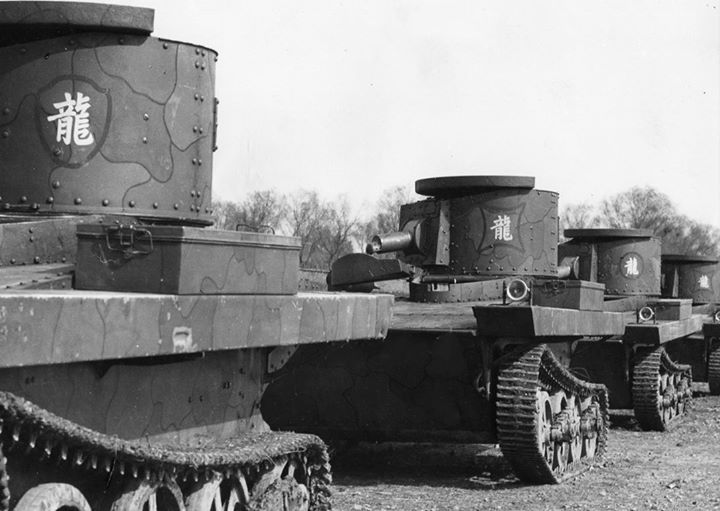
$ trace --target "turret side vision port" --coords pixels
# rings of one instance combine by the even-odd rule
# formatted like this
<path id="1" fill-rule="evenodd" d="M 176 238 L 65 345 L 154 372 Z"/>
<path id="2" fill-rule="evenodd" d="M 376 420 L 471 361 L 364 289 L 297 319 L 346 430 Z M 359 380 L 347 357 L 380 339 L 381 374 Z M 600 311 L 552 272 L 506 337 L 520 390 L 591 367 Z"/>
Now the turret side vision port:
<path id="1" fill-rule="evenodd" d="M 521 279 L 513 279 L 506 283 L 504 295 L 508 302 L 511 303 L 520 302 L 528 300 L 530 296 L 530 289 L 527 283 Z"/>
<path id="2" fill-rule="evenodd" d="M 642 323 L 650 321 L 655 317 L 655 310 L 649 306 L 645 306 L 638 310 L 637 317 L 638 323 Z"/>
<path id="3" fill-rule="evenodd" d="M 714 313 L 713 318 L 714 322 L 716 323 L 720 323 L 720 310 L 718 310 Z"/>

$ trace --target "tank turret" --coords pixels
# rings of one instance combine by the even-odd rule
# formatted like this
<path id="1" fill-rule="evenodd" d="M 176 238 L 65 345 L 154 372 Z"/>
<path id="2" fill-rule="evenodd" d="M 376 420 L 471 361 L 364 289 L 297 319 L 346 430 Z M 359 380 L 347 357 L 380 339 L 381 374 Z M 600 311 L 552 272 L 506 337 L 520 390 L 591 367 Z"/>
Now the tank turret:
<path id="1" fill-rule="evenodd" d="M 603 283 L 606 287 L 606 293 L 610 295 L 639 295 L 660 296 L 661 275 L 660 268 L 661 246 L 660 239 L 654 236 L 651 231 L 640 229 L 568 229 L 564 233 L 570 240 L 559 247 L 560 256 L 579 257 L 580 278 Z"/>
<path id="2" fill-rule="evenodd" d="M 30 2 L 2 2 L 0 10 L 0 211 L 8 213 L 83 214 L 116 214 L 194 224 L 210 224 L 212 162 L 216 133 L 217 101 L 214 94 L 216 52 L 206 47 L 152 37 L 153 10 L 79 3 L 53 3 L 50 8 Z"/>
<path id="3" fill-rule="evenodd" d="M 720 269 L 717 258 L 697 255 L 671 254 L 662 254 L 662 296 L 669 298 L 690 298 L 695 303 L 720 303 Z"/>
<path id="4" fill-rule="evenodd" d="M 458 176 L 422 179 L 416 182 L 416 192 L 430 197 L 425 200 L 401 206 L 398 231 L 372 236 L 366 248 L 367 255 L 396 253 L 396 264 L 384 262 L 385 273 L 377 261 L 368 257 L 363 259 L 356 254 L 339 260 L 333 267 L 330 279 L 335 288 L 406 275 L 410 278 L 410 297 L 417 301 L 461 301 L 489 298 L 498 293 L 497 278 L 524 279 L 524 287 L 533 279 L 558 279 L 577 278 L 577 257 L 564 258 L 558 265 L 558 193 L 534 189 L 534 177 L 498 176 Z M 521 285 L 516 281 L 513 288 Z M 492 280 L 494 284 L 483 283 Z"/>
<path id="5" fill-rule="evenodd" d="M 422 179 L 416 182 L 416 192 L 431 197 L 423 201 L 402 206 L 400 212 L 400 231 L 406 234 L 401 239 L 398 234 L 375 237 L 372 241 L 392 241 L 403 251 L 398 257 L 406 263 L 425 268 L 434 275 L 447 275 L 449 279 L 478 280 L 492 276 L 527 274 L 551 277 L 557 276 L 557 193 L 534 189 L 534 177 L 475 176 Z"/>

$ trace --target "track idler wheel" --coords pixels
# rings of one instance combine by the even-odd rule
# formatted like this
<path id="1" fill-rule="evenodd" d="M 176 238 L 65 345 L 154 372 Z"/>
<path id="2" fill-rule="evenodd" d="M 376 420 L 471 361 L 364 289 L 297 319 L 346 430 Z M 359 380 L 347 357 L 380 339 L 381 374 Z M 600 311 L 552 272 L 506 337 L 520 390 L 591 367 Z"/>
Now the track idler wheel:
<path id="1" fill-rule="evenodd" d="M 133 480 L 128 484 L 123 493 L 112 505 L 111 511 L 185 511 L 185 507 L 180 489 L 175 482 L 168 481 L 163 483 L 143 480 Z"/>
<path id="2" fill-rule="evenodd" d="M 33 487 L 25 493 L 15 507 L 14 511 L 91 511 L 90 506 L 81 492 L 75 487 L 71 485 L 62 483 L 47 483 Z"/>

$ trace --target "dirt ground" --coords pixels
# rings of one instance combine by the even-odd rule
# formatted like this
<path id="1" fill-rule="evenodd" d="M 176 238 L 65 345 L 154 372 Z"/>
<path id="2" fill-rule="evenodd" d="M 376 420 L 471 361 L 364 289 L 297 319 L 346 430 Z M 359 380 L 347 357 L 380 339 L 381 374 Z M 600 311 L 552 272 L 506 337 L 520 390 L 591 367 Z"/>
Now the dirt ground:
<path id="1" fill-rule="evenodd" d="M 334 465 L 334 508 L 339 511 L 390 510 L 402 511 L 481 510 L 675 510 L 679 509 L 720 510 L 720 397 L 707 395 L 707 385 L 699 384 L 690 413 L 667 433 L 641 432 L 630 411 L 616 411 L 612 416 L 613 424 L 609 437 L 609 448 L 605 457 L 571 480 L 560 485 L 529 486 L 521 483 L 514 477 L 495 446 L 476 445 L 384 444 L 378 445 L 362 444 L 336 451 Z"/>

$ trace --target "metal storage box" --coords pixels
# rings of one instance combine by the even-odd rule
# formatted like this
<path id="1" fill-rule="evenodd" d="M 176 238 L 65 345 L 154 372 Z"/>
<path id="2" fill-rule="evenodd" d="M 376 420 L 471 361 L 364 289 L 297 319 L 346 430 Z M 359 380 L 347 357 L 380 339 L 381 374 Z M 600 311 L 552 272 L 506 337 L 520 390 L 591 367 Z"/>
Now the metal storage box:
<path id="1" fill-rule="evenodd" d="M 648 306 L 652 307 L 655 313 L 655 319 L 660 320 L 666 320 L 675 321 L 688 319 L 692 314 L 692 309 L 693 301 L 690 299 L 662 299 L 652 302 L 648 302 Z"/>
<path id="2" fill-rule="evenodd" d="M 532 287 L 532 304 L 541 306 L 596 311 L 603 311 L 605 285 L 597 282 L 570 280 L 554 280 L 544 281 L 540 280 Z"/>
<path id="3" fill-rule="evenodd" d="M 298 288 L 299 242 L 297 238 L 255 233 L 216 230 L 179 226 L 154 226 L 85 224 L 77 227 L 78 251 L 75 288 L 79 289 L 172 294 L 295 294 Z"/>

